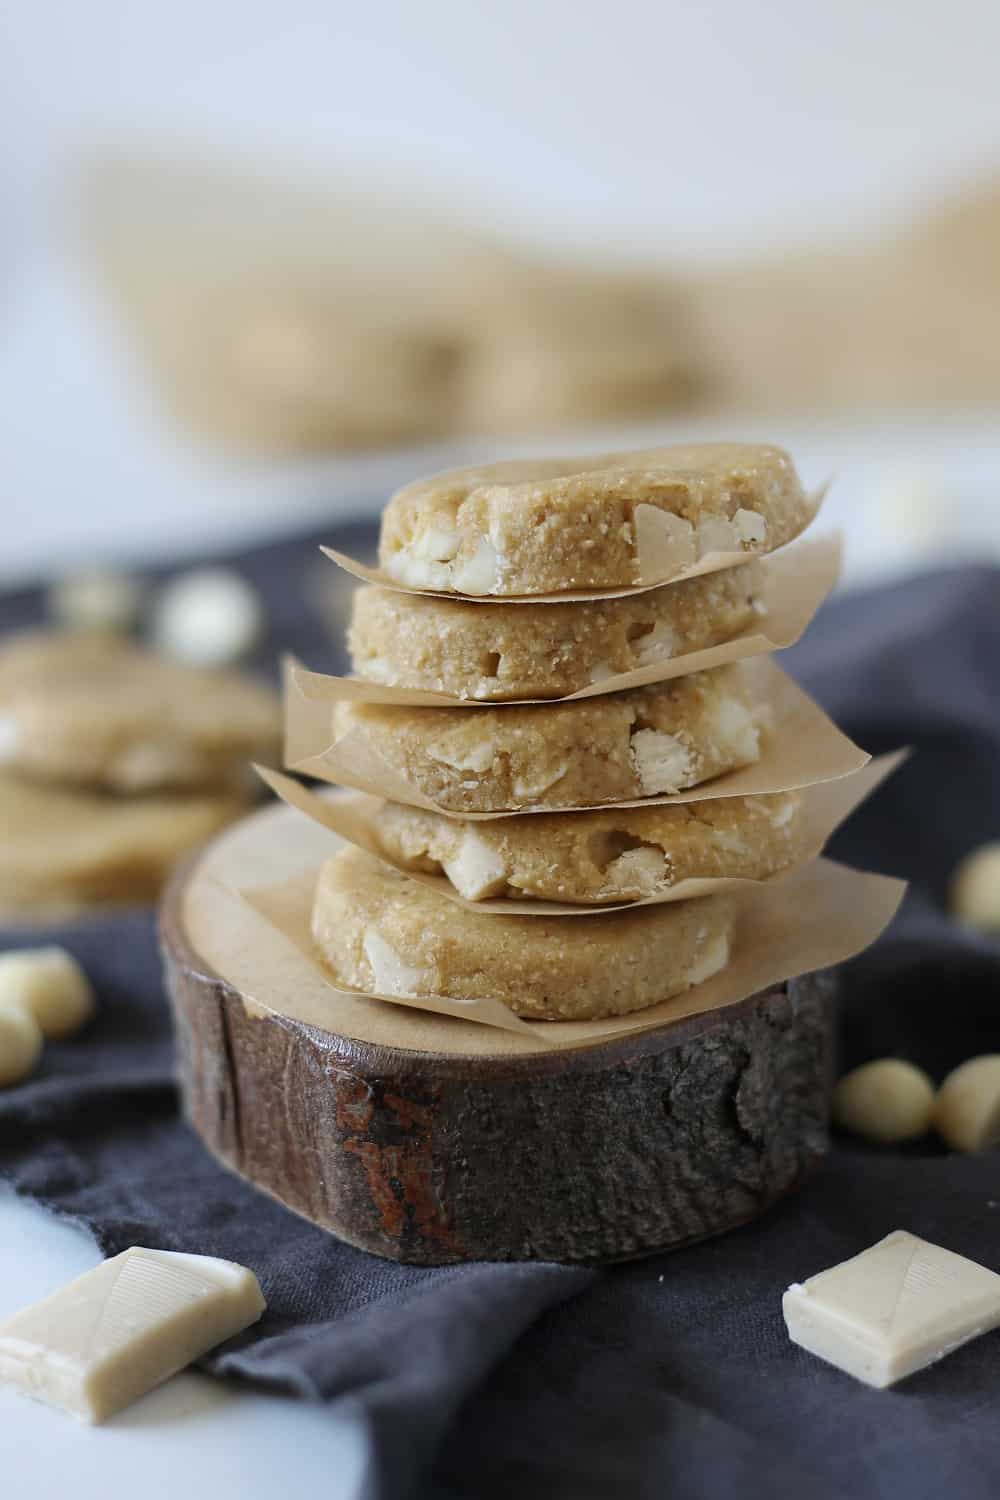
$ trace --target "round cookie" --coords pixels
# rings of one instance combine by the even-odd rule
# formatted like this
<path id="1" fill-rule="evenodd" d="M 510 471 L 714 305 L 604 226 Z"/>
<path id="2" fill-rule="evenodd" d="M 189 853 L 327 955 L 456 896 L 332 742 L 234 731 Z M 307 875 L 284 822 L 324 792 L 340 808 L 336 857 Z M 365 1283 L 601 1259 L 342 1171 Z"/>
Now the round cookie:
<path id="1" fill-rule="evenodd" d="M 357 588 L 348 638 L 354 673 L 369 680 L 398 687 L 424 689 L 482 701 L 562 697 L 606 678 L 728 641 L 766 613 L 761 599 L 763 579 L 759 563 L 751 562 L 633 596 L 607 600 L 519 606 L 434 599 L 375 586 Z"/>
<path id="2" fill-rule="evenodd" d="M 175 860 L 241 814 L 246 801 L 228 794 L 186 795 L 120 799 L 93 792 L 42 785 L 0 774 L 0 825 L 5 830 L 0 846 L 0 916 L 53 920 L 102 904 L 134 904 L 154 900 Z"/>
<path id="3" fill-rule="evenodd" d="M 567 903 L 600 904 L 636 901 L 662 893 L 691 878 L 728 878 L 765 879 L 794 864 L 804 853 L 805 832 L 798 793 L 787 792 L 758 797 L 731 798 L 618 812 L 592 811 L 467 823 L 389 802 L 375 816 L 374 831 L 386 855 L 408 869 L 446 875 L 460 895 L 471 901 L 500 896 L 536 898 Z"/>
<path id="4" fill-rule="evenodd" d="M 667 447 L 570 459 L 536 459 L 457 469 L 405 486 L 390 499 L 382 518 L 379 561 L 388 574 L 406 587 L 481 596 L 526 596 L 589 588 L 618 588 L 669 581 L 711 551 L 768 553 L 797 535 L 808 523 L 813 509 L 787 453 L 773 446 L 719 443 Z M 656 550 L 653 575 L 642 575 L 642 557 Z"/>
<path id="5" fill-rule="evenodd" d="M 756 701 L 743 667 L 735 664 L 628 691 L 566 703 L 490 708 L 413 708 L 342 701 L 334 706 L 333 726 L 336 739 L 350 732 L 360 739 L 365 753 L 382 759 L 439 808 L 457 813 L 515 811 L 540 806 L 551 809 L 585 807 L 674 793 L 760 759 L 761 730 L 768 714 L 767 705 Z"/>
<path id="6" fill-rule="evenodd" d="M 182 665 L 106 635 L 32 632 L 12 638 L 0 651 L 0 763 L 13 772 L 38 779 L 129 794 L 165 789 L 235 789 L 247 786 L 247 761 L 269 757 L 278 745 L 280 715 L 276 696 L 270 688 L 235 672 L 213 671 Z"/>
<path id="7" fill-rule="evenodd" d="M 311 933 L 334 977 L 349 987 L 387 994 L 444 995 L 459 999 L 494 998 L 517 1014 L 537 1019 L 597 1019 L 639 1011 L 680 993 L 720 971 L 728 961 L 734 918 L 734 904 L 720 896 L 580 919 L 485 915 L 468 911 L 356 849 L 348 847 L 326 862 L 319 875 L 314 902 Z"/>

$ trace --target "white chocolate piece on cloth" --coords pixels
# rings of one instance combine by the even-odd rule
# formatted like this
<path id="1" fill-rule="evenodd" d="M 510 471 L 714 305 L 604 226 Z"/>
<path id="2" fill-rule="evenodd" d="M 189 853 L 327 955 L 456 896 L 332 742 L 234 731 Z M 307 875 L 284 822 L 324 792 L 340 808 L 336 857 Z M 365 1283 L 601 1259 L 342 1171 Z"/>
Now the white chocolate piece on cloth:
<path id="1" fill-rule="evenodd" d="M 351 846 L 327 861 L 319 874 L 312 915 L 312 935 L 335 979 L 353 989 L 402 996 L 440 995 L 459 1000 L 498 1000 L 516 1015 L 547 1020 L 594 1019 L 628 1015 L 686 991 L 726 968 L 734 923 L 734 906 L 726 895 L 638 910 L 595 915 L 583 925 L 556 918 L 483 916 L 460 907 Z"/>
<path id="2" fill-rule="evenodd" d="M 405 486 L 391 498 L 383 514 L 378 558 L 387 574 L 406 587 L 474 596 L 534 596 L 570 590 L 647 586 L 680 577 L 714 555 L 733 563 L 748 553 L 770 552 L 800 534 L 816 511 L 786 453 L 772 446 L 717 443 L 669 447 L 564 459 L 510 461 L 451 471 Z"/>
<path id="3" fill-rule="evenodd" d="M 976 1152 L 1000 1146 L 1000 1054 L 986 1054 L 968 1060 L 953 1070 L 941 1084 L 934 1104 L 933 1123 L 935 1130 L 953 1149 L 964 1152 Z"/>
<path id="4" fill-rule="evenodd" d="M 27 1009 L 20 1005 L 0 1000 L 0 1088 L 11 1087 L 21 1082 L 35 1070 L 41 1056 L 44 1038 L 38 1023 Z"/>
<path id="5" fill-rule="evenodd" d="M 934 1107 L 934 1085 L 926 1073 L 907 1061 L 884 1057 L 859 1066 L 841 1078 L 834 1089 L 832 1105 L 834 1121 L 844 1129 L 875 1142 L 893 1144 L 920 1138 L 929 1131 Z"/>
<path id="6" fill-rule="evenodd" d="M 93 1015 L 95 1008 L 93 992 L 86 975 L 74 958 L 63 948 L 51 946 L 0 953 L 0 1007 L 19 1004 L 31 1014 L 47 1038 L 60 1039 L 80 1029 Z"/>
<path id="7" fill-rule="evenodd" d="M 968 854 L 958 865 L 952 879 L 950 898 L 952 912 L 963 923 L 986 933 L 1000 933 L 1000 840 L 982 845 Z"/>
<path id="8" fill-rule="evenodd" d="M 788 1288 L 783 1297 L 783 1313 L 790 1338 L 799 1346 L 870 1386 L 882 1389 L 926 1367 L 968 1341 L 1000 1325 L 1000 1275 L 968 1259 L 899 1229 L 860 1254 Z"/>
<path id="9" fill-rule="evenodd" d="M 133 1247 L 105 1262 L 0 1325 L 0 1381 L 94 1424 L 105 1420 L 210 1350 L 259 1320 L 266 1306 L 254 1273 L 238 1264 L 207 1256 Z"/>

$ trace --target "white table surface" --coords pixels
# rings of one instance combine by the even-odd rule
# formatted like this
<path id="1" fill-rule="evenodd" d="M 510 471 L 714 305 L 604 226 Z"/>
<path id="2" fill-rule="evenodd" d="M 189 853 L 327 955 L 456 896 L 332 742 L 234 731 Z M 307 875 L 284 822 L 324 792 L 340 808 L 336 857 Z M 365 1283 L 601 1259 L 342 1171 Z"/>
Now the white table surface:
<path id="1" fill-rule="evenodd" d="M 5 412 L 2 454 L 5 545 L 0 557 L 0 584 L 92 560 L 202 550 L 350 514 L 360 498 L 384 495 L 393 484 L 454 459 L 447 451 L 284 466 L 235 464 L 185 450 L 173 440 L 121 356 L 104 337 L 66 267 L 42 267 L 17 297 L 0 354 L 0 411 Z M 338 1500 L 356 1495 L 361 1463 L 360 1438 L 324 1408 L 249 1392 L 195 1375 L 181 1375 L 103 1428 L 90 1429 L 0 1388 L 1 1495 L 7 1500 L 114 1500 L 118 1495 L 145 1500 L 243 1500 L 311 1493 Z M 848 575 L 855 582 L 893 574 L 906 566 L 958 556 L 1000 560 L 1000 449 L 994 412 L 844 422 L 761 419 L 659 425 L 654 434 L 661 441 L 699 433 L 772 438 L 790 447 L 810 483 L 837 475 L 824 519 L 846 527 Z M 96 1263 L 98 1252 L 87 1236 L 0 1189 L 0 1320 Z M 554 450 L 556 439 L 535 438 L 528 444 L 481 444 L 481 452 Z M 652 435 L 650 431 L 593 435 L 591 446 L 622 445 Z"/>
<path id="2" fill-rule="evenodd" d="M 269 1500 L 310 1493 L 328 1500 L 353 1500 L 359 1493 L 363 1456 L 360 1434 L 323 1406 L 254 1392 L 195 1373 L 178 1375 L 103 1426 L 93 1428 L 0 1386 L 0 1452 L 4 1456 L 0 1493 L 7 1500 L 137 1500 Z M 101 1257 L 89 1235 L 20 1200 L 7 1186 L 0 1186 L 0 1321 L 93 1266 Z"/>

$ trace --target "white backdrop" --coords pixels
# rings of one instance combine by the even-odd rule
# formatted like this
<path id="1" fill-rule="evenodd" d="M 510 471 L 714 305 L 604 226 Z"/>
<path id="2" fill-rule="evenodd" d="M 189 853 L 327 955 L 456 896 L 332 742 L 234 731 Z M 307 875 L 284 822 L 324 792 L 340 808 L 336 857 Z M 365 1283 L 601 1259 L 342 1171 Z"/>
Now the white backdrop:
<path id="1" fill-rule="evenodd" d="M 586 238 L 630 252 L 641 244 L 712 254 L 793 232 L 836 231 L 872 215 L 880 220 L 929 188 L 1000 160 L 1000 7 L 992 0 L 812 0 L 614 0 L 258 0 L 35 0 L 3 6 L 0 93 L 8 199 L 24 232 L 39 219 L 46 184 L 95 141 L 179 140 L 320 167 L 374 163 L 471 199 L 475 212 L 558 239 Z"/>
<path id="2" fill-rule="evenodd" d="M 663 3 L 653 0 L 410 0 L 37 0 L 0 7 L 0 493 L 6 525 L 0 580 L 116 557 L 201 549 L 375 504 L 392 484 L 453 458 L 450 452 L 291 466 L 237 465 L 181 448 L 103 313 L 84 292 L 59 222 L 73 167 L 103 145 L 183 146 L 313 175 L 370 174 L 455 202 L 471 219 L 556 245 L 681 257 L 734 255 L 790 238 L 877 231 L 936 190 L 1000 163 L 1000 5 L 994 0 L 871 0 Z M 878 496 L 915 485 L 945 502 L 948 532 L 1000 546 L 1000 458 L 993 414 L 881 423 L 876 412 L 862 431 L 735 419 L 714 424 L 725 436 L 766 436 L 790 445 L 811 478 L 838 468 L 835 508 L 849 526 L 853 574 L 886 561 L 885 545 L 871 532 Z M 892 503 L 880 526 L 894 540 Z M 922 541 L 934 549 L 942 542 L 930 525 Z"/>

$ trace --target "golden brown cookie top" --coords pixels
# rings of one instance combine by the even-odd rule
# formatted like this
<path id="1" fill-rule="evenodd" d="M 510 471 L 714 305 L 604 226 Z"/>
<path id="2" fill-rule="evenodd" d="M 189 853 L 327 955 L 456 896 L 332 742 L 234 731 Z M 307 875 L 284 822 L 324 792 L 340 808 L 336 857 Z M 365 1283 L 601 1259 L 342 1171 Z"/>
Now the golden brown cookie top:
<path id="1" fill-rule="evenodd" d="M 480 596 L 529 595 L 589 588 L 615 588 L 669 581 L 714 554 L 767 553 L 795 536 L 808 523 L 813 509 L 788 454 L 776 446 L 717 443 L 674 446 L 583 457 L 510 461 L 449 471 L 405 486 L 392 497 L 383 515 L 379 557 L 384 570 L 407 587 Z"/>

